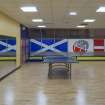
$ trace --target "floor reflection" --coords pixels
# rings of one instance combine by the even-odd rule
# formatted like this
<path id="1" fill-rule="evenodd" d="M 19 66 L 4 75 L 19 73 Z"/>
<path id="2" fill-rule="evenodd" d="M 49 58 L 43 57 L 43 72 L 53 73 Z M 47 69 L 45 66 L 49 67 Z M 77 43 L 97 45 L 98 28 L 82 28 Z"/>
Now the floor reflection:
<path id="1" fill-rule="evenodd" d="M 14 73 L 2 81 L 0 83 L 0 105 L 105 105 L 105 66 L 104 62 L 80 62 L 82 63 L 72 65 L 72 79 L 48 79 L 48 65 L 46 64 L 40 63 L 36 63 L 32 62 L 34 63 L 29 63 L 25 64 L 22 68 L 18 70 Z"/>
<path id="2" fill-rule="evenodd" d="M 37 105 L 47 105 L 47 98 L 43 91 L 44 90 L 40 90 L 37 95 Z"/>
<path id="3" fill-rule="evenodd" d="M 83 89 L 82 87 L 77 90 L 76 101 L 76 105 L 87 105 L 86 98 L 86 94 L 85 89 Z"/>
<path id="4" fill-rule="evenodd" d="M 4 98 L 4 104 L 7 105 L 14 105 L 15 98 L 14 89 L 12 87 L 8 87 L 5 89 Z"/>
<path id="5" fill-rule="evenodd" d="M 1 78 L 16 68 L 16 61 L 0 61 L 0 78 Z"/>

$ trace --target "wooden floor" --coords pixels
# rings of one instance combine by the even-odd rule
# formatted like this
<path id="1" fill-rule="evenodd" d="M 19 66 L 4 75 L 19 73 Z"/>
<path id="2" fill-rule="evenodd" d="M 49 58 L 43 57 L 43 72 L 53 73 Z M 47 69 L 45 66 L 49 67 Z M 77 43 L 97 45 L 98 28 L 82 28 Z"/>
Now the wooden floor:
<path id="1" fill-rule="evenodd" d="M 2 77 L 10 72 L 16 68 L 16 61 L 0 61 L 0 78 L 2 78 Z"/>
<path id="2" fill-rule="evenodd" d="M 13 74 L 8 77 L 2 81 L 0 83 L 0 105 L 105 105 L 105 62 L 82 62 L 78 64 L 73 64 L 72 69 L 72 80 L 68 79 L 48 79 L 47 75 L 48 71 L 48 66 L 47 64 L 37 63 L 30 63 L 26 64 L 20 69 Z"/>

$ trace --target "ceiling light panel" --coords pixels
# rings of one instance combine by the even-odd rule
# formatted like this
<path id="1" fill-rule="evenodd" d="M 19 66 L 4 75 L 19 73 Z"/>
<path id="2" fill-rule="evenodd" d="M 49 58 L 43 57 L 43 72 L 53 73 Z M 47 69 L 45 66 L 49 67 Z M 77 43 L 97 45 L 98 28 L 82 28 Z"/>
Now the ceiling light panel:
<path id="1" fill-rule="evenodd" d="M 68 14 L 73 16 L 77 15 L 77 12 L 71 12 Z"/>
<path id="2" fill-rule="evenodd" d="M 43 19 L 32 19 L 32 22 L 43 22 Z"/>
<path id="3" fill-rule="evenodd" d="M 85 28 L 87 26 L 83 25 L 79 25 L 75 27 L 79 28 Z"/>
<path id="4" fill-rule="evenodd" d="M 37 12 L 38 11 L 37 7 L 33 6 L 27 6 L 19 8 L 24 12 Z"/>
<path id="5" fill-rule="evenodd" d="M 105 12 L 105 6 L 101 6 L 103 7 L 99 7 L 96 11 L 97 12 Z"/>
<path id="6" fill-rule="evenodd" d="M 40 25 L 36 27 L 40 28 L 46 28 L 46 26 L 44 25 Z"/>
<path id="7" fill-rule="evenodd" d="M 90 22 L 88 23 L 94 22 L 97 20 L 95 19 L 86 19 L 82 22 Z"/>

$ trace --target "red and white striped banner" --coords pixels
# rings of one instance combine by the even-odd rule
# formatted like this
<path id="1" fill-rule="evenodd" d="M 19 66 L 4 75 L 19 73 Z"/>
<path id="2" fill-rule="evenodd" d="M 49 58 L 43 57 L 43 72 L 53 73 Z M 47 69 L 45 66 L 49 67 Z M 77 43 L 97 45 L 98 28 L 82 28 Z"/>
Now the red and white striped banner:
<path id="1" fill-rule="evenodd" d="M 105 47 L 104 46 L 104 39 L 94 39 L 94 51 L 97 52 L 104 52 Z"/>

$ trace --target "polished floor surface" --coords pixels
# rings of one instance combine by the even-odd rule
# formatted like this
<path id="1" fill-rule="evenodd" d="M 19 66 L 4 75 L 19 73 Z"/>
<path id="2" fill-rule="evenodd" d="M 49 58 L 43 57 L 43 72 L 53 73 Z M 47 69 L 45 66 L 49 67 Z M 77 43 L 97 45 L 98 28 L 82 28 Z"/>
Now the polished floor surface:
<path id="1" fill-rule="evenodd" d="M 48 66 L 47 64 L 39 63 L 30 63 L 26 64 L 20 69 L 2 81 L 0 83 L 0 105 L 105 105 L 105 62 L 81 62 L 78 64 L 73 64 L 72 67 L 72 77 L 71 81 L 70 79 L 48 79 L 47 75 L 48 71 Z"/>
<path id="2" fill-rule="evenodd" d="M 16 61 L 0 61 L 0 78 L 7 74 L 16 68 Z"/>

